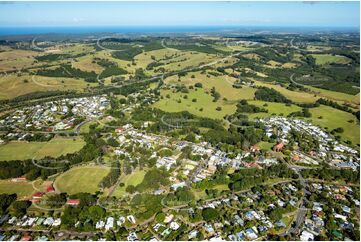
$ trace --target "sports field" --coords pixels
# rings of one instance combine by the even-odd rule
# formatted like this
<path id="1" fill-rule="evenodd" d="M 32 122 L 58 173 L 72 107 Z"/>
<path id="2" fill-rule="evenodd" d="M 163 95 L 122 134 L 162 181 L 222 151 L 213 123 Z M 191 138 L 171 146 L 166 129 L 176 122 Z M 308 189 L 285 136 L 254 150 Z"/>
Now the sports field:
<path id="1" fill-rule="evenodd" d="M 0 145 L 0 160 L 20 160 L 31 159 L 33 158 L 38 159 L 43 158 L 47 156 L 54 157 L 58 157 L 62 155 L 75 152 L 81 149 L 85 144 L 85 143 L 82 139 L 78 138 L 74 140 L 67 138 L 55 138 L 47 142 L 32 142 L 16 141 L 12 141 L 5 145 Z"/>
<path id="2" fill-rule="evenodd" d="M 8 180 L 0 180 L 0 194 L 4 193 L 9 194 L 17 193 L 18 199 L 23 199 L 27 198 L 32 195 L 35 191 L 31 183 L 32 182 L 22 181 L 14 182 L 10 179 Z"/>
<path id="3" fill-rule="evenodd" d="M 135 170 L 135 171 L 128 175 L 123 175 L 121 178 L 121 183 L 125 183 L 123 187 L 118 187 L 113 194 L 114 196 L 118 197 L 123 195 L 127 192 L 125 190 L 127 186 L 131 185 L 135 186 L 139 184 L 143 181 L 146 171 L 142 170 Z"/>
<path id="4" fill-rule="evenodd" d="M 57 190 L 61 192 L 65 192 L 69 194 L 73 194 L 83 192 L 93 193 L 99 190 L 98 185 L 103 178 L 110 172 L 110 168 L 106 167 L 94 166 L 82 166 L 73 168 L 57 177 L 55 181 L 54 185 Z"/>

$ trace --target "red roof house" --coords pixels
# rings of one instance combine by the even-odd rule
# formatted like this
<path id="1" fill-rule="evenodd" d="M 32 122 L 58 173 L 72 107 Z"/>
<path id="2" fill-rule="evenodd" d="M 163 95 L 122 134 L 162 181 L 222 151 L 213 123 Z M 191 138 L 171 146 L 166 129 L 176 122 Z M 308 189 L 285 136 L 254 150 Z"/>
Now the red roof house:
<path id="1" fill-rule="evenodd" d="M 52 184 L 48 186 L 46 190 L 48 194 L 49 193 L 55 192 L 55 190 Z"/>
<path id="2" fill-rule="evenodd" d="M 116 127 L 115 132 L 120 133 L 126 130 L 123 128 L 117 128 Z"/>
<path id="3" fill-rule="evenodd" d="M 46 194 L 42 192 L 38 192 L 34 194 L 33 193 L 33 197 L 32 195 L 33 199 L 37 199 L 41 198 Z"/>
<path id="4" fill-rule="evenodd" d="M 80 199 L 68 199 L 66 203 L 68 205 L 74 206 L 79 205 L 80 201 Z"/>
<path id="5" fill-rule="evenodd" d="M 19 240 L 22 241 L 30 241 L 32 239 L 31 236 L 27 235 L 25 235 Z"/>
<path id="6" fill-rule="evenodd" d="M 260 147 L 256 144 L 254 146 L 253 144 L 250 148 L 250 151 L 253 152 L 259 152 L 260 151 Z"/>
<path id="7" fill-rule="evenodd" d="M 278 144 L 274 146 L 274 150 L 278 152 L 280 151 L 284 148 L 284 144 L 282 143 L 278 143 Z"/>

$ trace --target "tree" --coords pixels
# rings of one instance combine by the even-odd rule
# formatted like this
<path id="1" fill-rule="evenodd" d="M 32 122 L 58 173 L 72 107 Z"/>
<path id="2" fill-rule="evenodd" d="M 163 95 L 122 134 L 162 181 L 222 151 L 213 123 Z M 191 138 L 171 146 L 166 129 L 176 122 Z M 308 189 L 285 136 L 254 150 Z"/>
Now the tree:
<path id="1" fill-rule="evenodd" d="M 65 204 L 67 197 L 66 193 L 62 193 L 58 194 L 55 194 L 51 196 L 47 199 L 47 203 L 50 207 L 54 208 L 58 208 L 63 206 Z"/>
<path id="2" fill-rule="evenodd" d="M 126 192 L 131 193 L 132 194 L 136 192 L 136 189 L 134 185 L 128 185 L 126 188 Z"/>
<path id="3" fill-rule="evenodd" d="M 30 207 L 31 203 L 30 201 L 16 201 L 12 203 L 9 209 L 10 214 L 16 217 L 20 217 L 25 215 L 26 213 L 28 208 Z"/>
<path id="4" fill-rule="evenodd" d="M 203 87 L 202 83 L 198 82 L 193 85 L 198 88 L 202 88 Z"/>
<path id="5" fill-rule="evenodd" d="M 0 194 L 0 214 L 5 214 L 8 207 L 17 199 L 17 195 L 15 194 Z"/>
<path id="6" fill-rule="evenodd" d="M 210 208 L 206 208 L 202 210 L 202 215 L 203 219 L 207 221 L 208 222 L 212 221 L 216 218 L 218 217 L 218 213 L 216 209 Z"/>
<path id="7" fill-rule="evenodd" d="M 99 206 L 92 206 L 88 208 L 89 215 L 92 219 L 94 221 L 98 220 L 104 217 L 105 215 L 105 209 Z"/>

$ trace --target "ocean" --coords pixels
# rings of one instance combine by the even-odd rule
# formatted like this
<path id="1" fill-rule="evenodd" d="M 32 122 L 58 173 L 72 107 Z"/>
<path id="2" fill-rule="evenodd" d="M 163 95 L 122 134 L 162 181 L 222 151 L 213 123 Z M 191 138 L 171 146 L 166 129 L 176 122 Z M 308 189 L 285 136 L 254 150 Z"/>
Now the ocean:
<path id="1" fill-rule="evenodd" d="M 122 34 L 131 33 L 198 33 L 221 32 L 244 31 L 246 32 L 251 31 L 287 31 L 291 32 L 318 31 L 336 31 L 355 32 L 360 31 L 356 28 L 334 27 L 304 27 L 300 26 L 294 27 L 260 26 L 80 26 L 46 27 L 42 26 L 10 27 L 0 26 L 0 36 L 17 35 L 47 34 L 76 34 L 99 33 L 124 33 Z"/>

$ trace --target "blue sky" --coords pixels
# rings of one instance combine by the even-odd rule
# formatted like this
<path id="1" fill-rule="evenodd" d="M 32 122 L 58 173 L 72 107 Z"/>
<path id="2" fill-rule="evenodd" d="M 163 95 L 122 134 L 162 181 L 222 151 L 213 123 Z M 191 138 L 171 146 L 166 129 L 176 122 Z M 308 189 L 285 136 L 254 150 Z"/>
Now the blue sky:
<path id="1" fill-rule="evenodd" d="M 0 27 L 11 26 L 99 26 L 107 25 L 122 26 L 170 25 L 187 26 L 205 26 L 209 25 L 230 26 L 314 26 L 337 27 L 359 27 L 360 19 L 360 7 L 358 2 L 316 2 L 312 3 L 298 2 L 0 2 Z"/>

